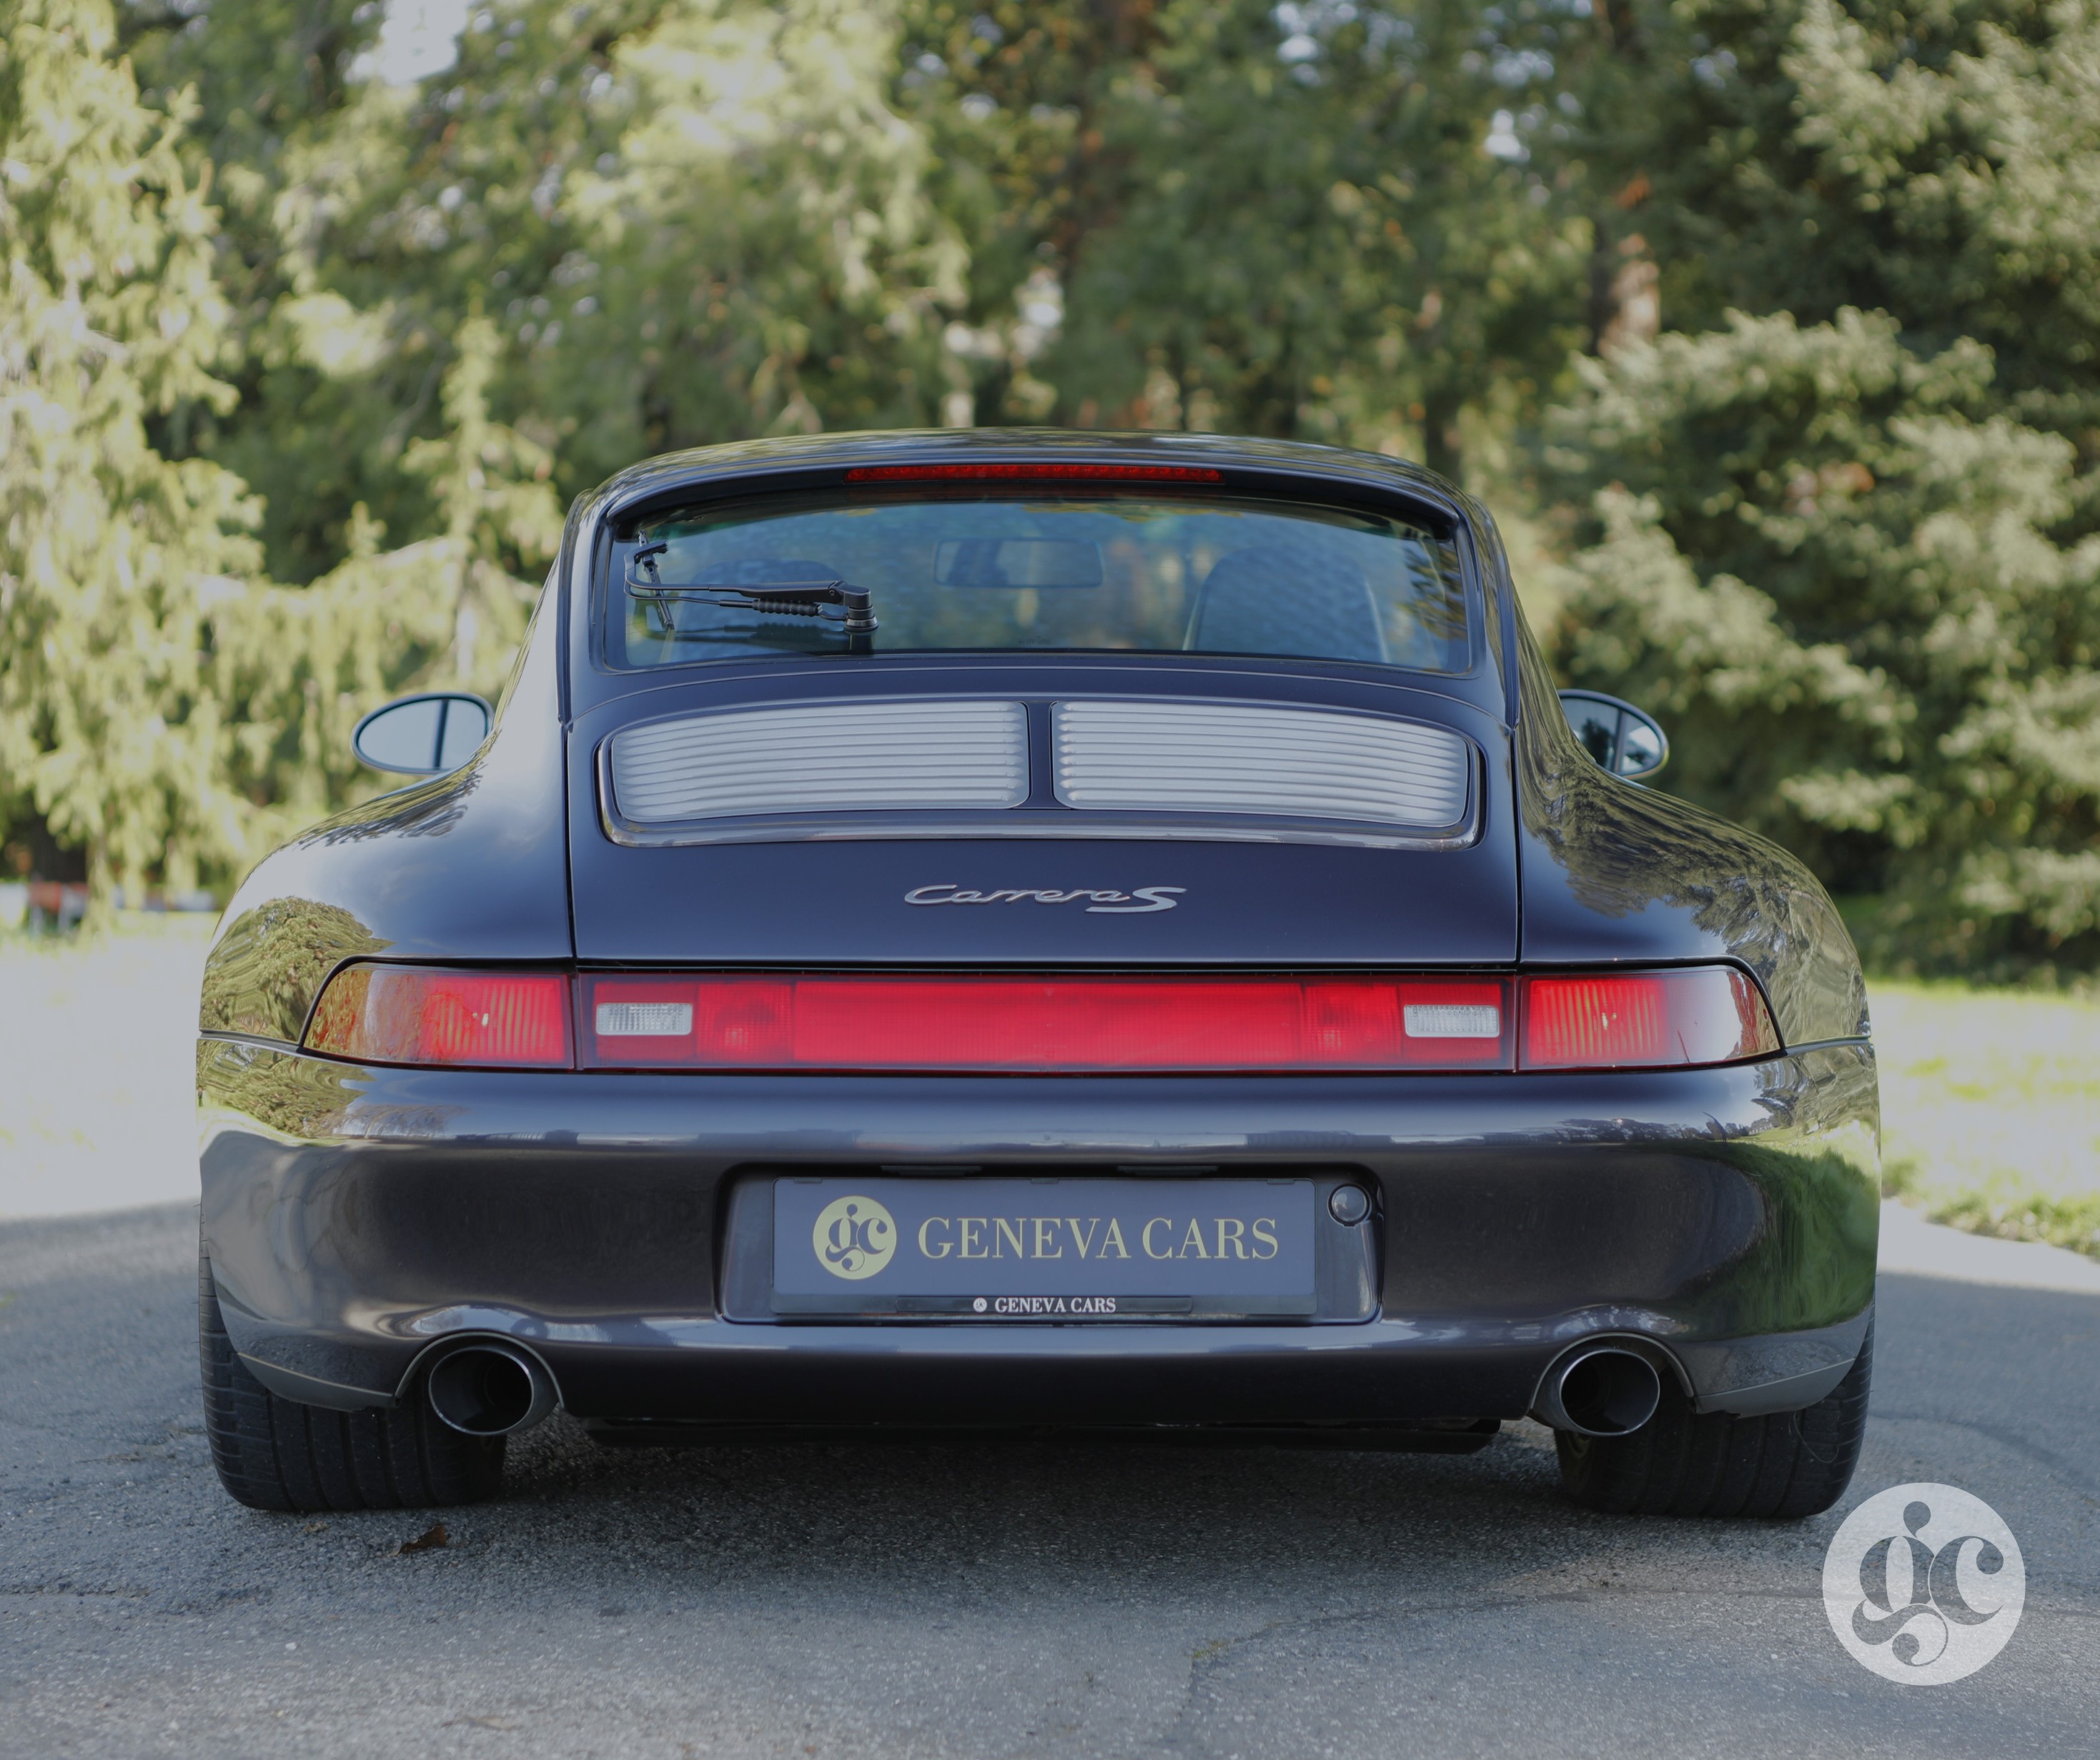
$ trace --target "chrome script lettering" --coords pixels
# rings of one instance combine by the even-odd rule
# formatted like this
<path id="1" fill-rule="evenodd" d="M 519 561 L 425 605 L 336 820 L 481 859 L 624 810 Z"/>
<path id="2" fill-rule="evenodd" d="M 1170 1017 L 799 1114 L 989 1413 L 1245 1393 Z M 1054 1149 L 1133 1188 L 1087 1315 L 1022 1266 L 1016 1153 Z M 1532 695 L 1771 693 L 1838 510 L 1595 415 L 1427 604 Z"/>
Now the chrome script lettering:
<path id="1" fill-rule="evenodd" d="M 912 906 L 1008 904 L 1029 901 L 1052 905 L 1088 900 L 1085 908 L 1089 913 L 1140 914 L 1173 909 L 1185 887 L 1166 886 L 1139 887 L 1128 892 L 1111 889 L 996 889 L 987 892 L 962 887 L 954 883 L 939 883 L 918 887 L 904 894 L 904 903 Z"/>

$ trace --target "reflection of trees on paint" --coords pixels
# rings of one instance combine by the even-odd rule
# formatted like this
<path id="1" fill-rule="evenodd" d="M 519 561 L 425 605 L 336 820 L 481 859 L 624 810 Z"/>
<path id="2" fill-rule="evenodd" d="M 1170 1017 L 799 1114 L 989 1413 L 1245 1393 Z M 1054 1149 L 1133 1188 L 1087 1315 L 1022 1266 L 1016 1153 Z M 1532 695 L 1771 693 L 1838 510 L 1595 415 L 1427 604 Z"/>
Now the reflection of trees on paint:
<path id="1" fill-rule="evenodd" d="M 1698 1318 L 1712 1337 L 1743 1336 L 1831 1324 L 1857 1314 L 1873 1299 L 1880 1200 L 1878 1177 L 1847 1144 L 1782 1148 L 1758 1142 L 1696 1151 L 1734 1169 L 1756 1193 L 1759 1217 L 1740 1258 L 1717 1277 Z"/>
<path id="2" fill-rule="evenodd" d="M 201 1117 L 205 1134 L 205 1155 L 210 1159 L 211 1140 L 222 1128 L 240 1129 L 249 1120 L 283 1137 L 304 1139 L 341 1135 L 346 1113 L 367 1084 L 364 1072 L 356 1067 L 241 1044 L 206 1041 L 199 1045 L 197 1068 Z"/>
<path id="3" fill-rule="evenodd" d="M 1810 1080 L 1796 1072 L 1785 1089 L 1761 1097 L 1776 1106 L 1771 1125 L 1734 1138 L 1702 1133 L 1696 1120 L 1631 1131 L 1621 1119 L 1568 1120 L 1526 1134 L 1521 1154 L 1505 1144 L 1452 1145 L 1412 1168 L 1396 1202 L 1386 1265 L 1388 1312 L 1421 1315 L 1488 1313 L 1538 1319 L 1573 1331 L 1583 1311 L 1616 1328 L 1643 1314 L 1666 1314 L 1678 1337 L 1716 1341 L 1833 1325 L 1855 1317 L 1873 1297 L 1879 1212 L 1870 1057 L 1856 1048 L 1833 1048 Z M 1737 1071 L 1713 1091 L 1733 1129 L 1745 1123 Z"/>
<path id="4" fill-rule="evenodd" d="M 1864 1031 L 1867 999 L 1850 937 L 1819 884 L 1801 864 L 1773 843 L 1678 799 L 1608 777 L 1577 741 L 1556 710 L 1552 681 L 1528 639 L 1520 657 L 1526 703 L 1549 706 L 1527 716 L 1528 732 L 1516 741 L 1520 806 L 1525 829 L 1567 873 L 1570 892 L 1585 908 L 1622 919 L 1658 902 L 1689 913 L 1692 922 L 1754 970 L 1772 995 L 1784 1035 L 1795 1041 L 1846 1036 Z"/>
<path id="5" fill-rule="evenodd" d="M 478 762 L 460 772 L 405 788 L 342 812 L 304 834 L 297 842 L 302 847 L 330 847 L 387 837 L 430 837 L 445 834 L 465 818 L 468 799 L 479 785 L 479 765 Z"/>
<path id="6" fill-rule="evenodd" d="M 274 900 L 245 913 L 223 935 L 205 966 L 200 1013 L 201 1031 L 237 1033 L 297 1043 L 316 989 L 342 961 L 382 951 L 390 944 L 373 935 L 361 921 L 344 909 L 295 897 Z"/>

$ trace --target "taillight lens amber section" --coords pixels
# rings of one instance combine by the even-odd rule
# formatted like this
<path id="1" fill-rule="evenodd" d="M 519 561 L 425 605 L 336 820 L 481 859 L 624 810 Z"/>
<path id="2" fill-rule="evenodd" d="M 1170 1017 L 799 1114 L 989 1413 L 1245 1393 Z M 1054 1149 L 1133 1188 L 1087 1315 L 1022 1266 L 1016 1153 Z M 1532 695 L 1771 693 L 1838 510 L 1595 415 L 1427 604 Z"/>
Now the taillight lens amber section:
<path id="1" fill-rule="evenodd" d="M 1662 1067 L 1724 1063 L 1776 1054 L 1782 1047 L 1762 997 L 1748 975 L 1731 968 L 1714 966 L 1652 972 L 1536 977 L 1524 981 L 1524 1020 L 1520 1067 L 1526 1069 Z"/>
<path id="2" fill-rule="evenodd" d="M 360 964 L 346 967 L 330 979 L 309 1024 L 304 1044 L 309 1049 L 361 1061 L 413 1065 L 564 1068 L 572 1067 L 569 978 L 556 973 L 506 973 Z"/>
<path id="3" fill-rule="evenodd" d="M 1286 978 L 951 977 L 936 975 L 707 975 L 585 979 L 585 1061 L 596 1067 L 918 1071 L 1297 1071 L 1511 1067 L 1513 1040 L 1506 980 Z"/>

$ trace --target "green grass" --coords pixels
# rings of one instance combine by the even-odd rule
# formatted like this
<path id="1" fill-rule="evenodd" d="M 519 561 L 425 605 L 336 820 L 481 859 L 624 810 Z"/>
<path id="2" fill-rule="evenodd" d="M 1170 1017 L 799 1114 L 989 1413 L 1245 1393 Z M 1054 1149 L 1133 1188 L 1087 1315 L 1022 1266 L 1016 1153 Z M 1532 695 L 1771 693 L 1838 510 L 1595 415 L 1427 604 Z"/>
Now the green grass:
<path id="1" fill-rule="evenodd" d="M 1888 982 L 1869 985 L 1882 1091 L 1885 1192 L 1922 1208 L 1933 1220 L 1999 1238 L 2045 1241 L 2100 1257 L 2100 1002 L 2082 996 L 2026 990 L 1983 990 L 1952 983 Z"/>

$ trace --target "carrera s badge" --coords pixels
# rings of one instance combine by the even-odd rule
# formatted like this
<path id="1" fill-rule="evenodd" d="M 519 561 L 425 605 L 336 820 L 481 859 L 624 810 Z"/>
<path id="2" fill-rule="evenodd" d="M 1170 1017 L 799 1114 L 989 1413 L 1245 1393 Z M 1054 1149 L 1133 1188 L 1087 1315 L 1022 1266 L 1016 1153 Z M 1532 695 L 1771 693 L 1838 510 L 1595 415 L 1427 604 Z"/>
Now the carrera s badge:
<path id="1" fill-rule="evenodd" d="M 1084 900 L 1087 911 L 1094 913 L 1144 913 L 1173 909 L 1185 887 L 1158 886 L 1138 887 L 1130 892 L 1112 890 L 1002 889 L 981 892 L 946 883 L 919 887 L 904 895 L 904 902 L 914 906 L 1008 904 L 1030 901 L 1043 904 L 1063 904 Z"/>

